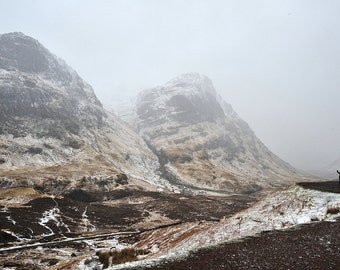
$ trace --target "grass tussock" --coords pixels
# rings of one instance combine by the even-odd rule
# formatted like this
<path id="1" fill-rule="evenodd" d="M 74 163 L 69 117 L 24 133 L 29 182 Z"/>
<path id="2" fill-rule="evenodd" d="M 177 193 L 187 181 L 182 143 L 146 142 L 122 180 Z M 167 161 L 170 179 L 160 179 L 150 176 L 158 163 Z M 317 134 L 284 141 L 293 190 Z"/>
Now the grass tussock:
<path id="1" fill-rule="evenodd" d="M 118 250 L 102 251 L 98 251 L 96 254 L 99 258 L 100 263 L 103 264 L 103 269 L 105 269 L 112 265 L 120 264 L 137 260 L 137 256 L 141 255 L 145 255 L 149 253 L 150 251 L 142 249 L 126 248 L 119 251 Z"/>
<path id="2" fill-rule="evenodd" d="M 31 188 L 22 187 L 18 187 L 16 188 L 10 188 L 0 189 L 0 205 L 2 200 L 4 200 L 3 202 L 7 204 L 15 203 L 17 201 L 21 203 L 27 202 L 34 199 L 42 197 L 46 197 L 47 196 Z"/>
<path id="3" fill-rule="evenodd" d="M 332 207 L 328 208 L 326 213 L 329 214 L 334 215 L 340 213 L 340 208 L 338 207 Z"/>

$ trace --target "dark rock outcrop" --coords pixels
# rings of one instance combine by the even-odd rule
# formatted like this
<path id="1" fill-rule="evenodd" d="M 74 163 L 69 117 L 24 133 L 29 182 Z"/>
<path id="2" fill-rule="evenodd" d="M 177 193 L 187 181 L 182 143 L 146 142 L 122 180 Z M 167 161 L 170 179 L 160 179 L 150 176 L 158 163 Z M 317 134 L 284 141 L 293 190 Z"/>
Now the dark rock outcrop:
<path id="1" fill-rule="evenodd" d="M 54 137 L 60 139 L 64 138 L 71 134 L 78 135 L 81 126 L 92 127 L 101 127 L 105 116 L 101 104 L 95 95 L 91 86 L 82 80 L 75 71 L 68 67 L 63 61 L 52 54 L 36 40 L 21 33 L 0 34 L 0 112 L 1 116 L 0 125 L 1 134 L 12 134 L 16 136 L 23 136 L 34 133 L 39 136 Z"/>

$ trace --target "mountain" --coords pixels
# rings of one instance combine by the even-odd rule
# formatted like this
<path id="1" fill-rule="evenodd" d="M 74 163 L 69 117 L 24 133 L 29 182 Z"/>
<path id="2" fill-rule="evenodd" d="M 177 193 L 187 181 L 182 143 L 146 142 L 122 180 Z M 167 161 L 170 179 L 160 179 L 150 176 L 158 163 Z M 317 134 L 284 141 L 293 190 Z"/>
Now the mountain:
<path id="1" fill-rule="evenodd" d="M 44 189 L 49 188 L 60 191 L 78 187 L 95 189 L 100 187 L 106 189 L 117 185 L 117 179 L 121 178 L 142 179 L 151 182 L 158 179 L 159 164 L 157 158 L 147 147 L 143 140 L 125 124 L 116 117 L 104 110 L 102 105 L 95 95 L 92 87 L 61 59 L 52 54 L 36 40 L 21 33 L 0 34 L 0 170 L 1 186 L 30 185 Z"/>
<path id="2" fill-rule="evenodd" d="M 140 92 L 132 109 L 122 108 L 118 110 L 135 130 L 103 108 L 90 85 L 62 60 L 51 53 L 36 40 L 21 33 L 0 34 L 0 255 L 0 269 L 43 269 L 101 269 L 111 265 L 143 259 L 136 268 L 151 267 L 149 257 L 154 262 L 178 255 L 192 254 L 192 249 L 229 240 L 239 240 L 243 237 L 257 235 L 264 230 L 289 228 L 299 224 L 320 221 L 311 233 L 314 239 L 304 246 L 322 243 L 322 252 L 316 252 L 318 263 L 324 254 L 335 257 L 335 251 L 329 255 L 329 243 L 336 234 L 337 222 L 331 227 L 321 221 L 339 218 L 340 200 L 335 181 L 314 184 L 304 183 L 269 194 L 260 201 L 259 197 L 277 186 L 286 185 L 304 177 L 268 150 L 249 127 L 216 92 L 211 81 L 205 76 L 193 73 L 181 75 L 164 85 Z M 268 242 L 256 240 L 256 247 L 248 250 L 257 261 L 256 250 L 268 249 Z M 229 252 L 232 259 L 231 269 L 237 264 L 235 254 Z M 306 237 L 302 234 L 293 241 L 305 243 Z M 134 268 L 132 262 L 114 269 Z M 276 252 L 277 235 L 274 231 L 273 248 Z M 248 194 L 264 189 L 253 197 Z M 205 261 L 206 257 L 196 258 L 197 262 Z M 313 258 L 302 265 L 312 265 Z M 269 260 L 263 264 L 273 269 Z M 165 188 L 186 193 L 168 192 Z M 287 237 L 284 241 L 289 247 L 290 241 Z M 331 247 L 336 247 L 337 243 L 333 241 Z M 320 241 L 326 235 L 327 241 Z M 305 258 L 310 259 L 308 251 Z"/>
<path id="3" fill-rule="evenodd" d="M 163 177 L 175 183 L 192 188 L 196 188 L 249 193 L 260 190 L 266 187 L 273 187 L 293 182 L 302 177 L 295 169 L 272 153 L 256 136 L 245 121 L 240 118 L 229 104 L 224 101 L 216 92 L 211 80 L 205 76 L 195 73 L 187 73 L 173 79 L 164 85 L 142 91 L 137 97 L 131 113 L 123 116 L 136 130 L 144 139 L 148 145 L 159 158 Z"/>
<path id="4" fill-rule="evenodd" d="M 140 92 L 133 109 L 120 109 L 135 131 L 113 114 L 106 111 L 95 95 L 92 87 L 61 59 L 55 56 L 36 40 L 21 33 L 0 34 L 0 172 L 1 186 L 29 185 L 39 189 L 63 192 L 70 189 L 107 190 L 117 187 L 122 178 L 129 178 L 129 182 L 143 186 L 147 182 L 154 187 L 160 186 L 179 191 L 207 190 L 250 193 L 269 187 L 273 187 L 291 183 L 301 176 L 291 167 L 268 150 L 249 127 L 217 93 L 210 79 L 200 74 L 190 73 L 182 75 L 161 86 Z"/>

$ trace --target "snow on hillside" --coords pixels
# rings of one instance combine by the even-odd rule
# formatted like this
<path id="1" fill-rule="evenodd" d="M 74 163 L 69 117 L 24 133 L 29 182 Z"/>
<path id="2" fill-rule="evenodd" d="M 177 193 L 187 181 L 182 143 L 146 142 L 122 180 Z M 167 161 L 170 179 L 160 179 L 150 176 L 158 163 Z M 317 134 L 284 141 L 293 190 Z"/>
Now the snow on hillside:
<path id="1" fill-rule="evenodd" d="M 168 179 L 171 184 L 185 186 L 193 190 L 198 188 L 228 192 L 249 193 L 257 192 L 265 188 L 292 184 L 304 178 L 304 176 L 274 154 L 259 140 L 246 122 L 241 119 L 229 104 L 218 95 L 211 80 L 206 76 L 196 73 L 187 73 L 177 77 L 162 85 L 142 91 L 137 97 L 131 109 L 125 109 L 117 110 L 118 114 L 134 128 L 145 141 L 149 147 L 159 159 L 162 177 Z"/>
<path id="2" fill-rule="evenodd" d="M 21 33 L 0 34 L 0 175 L 0 179 L 7 179 L 1 186 L 30 185 L 38 184 L 47 187 L 46 183 L 42 184 L 48 178 L 62 180 L 60 176 L 67 181 L 72 180 L 73 186 L 84 176 L 92 175 L 110 177 L 118 173 L 124 172 L 129 177 L 155 184 L 159 181 L 159 168 L 158 159 L 147 146 L 141 137 L 119 119 L 104 109 L 95 94 L 91 86 L 86 82 L 70 67 L 61 59 L 51 53 L 38 41 Z"/>
<path id="3" fill-rule="evenodd" d="M 305 189 L 297 185 L 295 185 L 283 191 L 279 191 L 266 197 L 246 210 L 213 226 L 208 230 L 200 233 L 182 242 L 172 249 L 174 251 L 187 250 L 191 247 L 199 247 L 218 243 L 222 241 L 231 240 L 242 237 L 254 235 L 262 231 L 288 228 L 299 224 L 308 223 L 315 221 L 332 220 L 339 216 L 339 213 L 335 215 L 331 214 L 329 209 L 340 209 L 340 194 L 328 193 L 312 190 Z"/>
<path id="4" fill-rule="evenodd" d="M 330 193 L 313 190 L 305 189 L 298 185 L 295 185 L 282 191 L 278 191 L 267 196 L 247 209 L 221 221 L 215 225 L 196 223 L 184 224 L 174 228 L 167 228 L 162 231 L 150 233 L 136 247 L 143 245 L 151 247 L 154 252 L 153 256 L 147 260 L 129 263 L 115 266 L 109 269 L 127 269 L 125 267 L 141 265 L 145 266 L 154 264 L 166 258 L 178 258 L 186 255 L 191 250 L 216 244 L 227 241 L 233 241 L 250 236 L 255 236 L 263 231 L 286 229 L 302 224 L 320 221 L 330 221 L 334 220 L 340 216 L 340 194 Z"/>

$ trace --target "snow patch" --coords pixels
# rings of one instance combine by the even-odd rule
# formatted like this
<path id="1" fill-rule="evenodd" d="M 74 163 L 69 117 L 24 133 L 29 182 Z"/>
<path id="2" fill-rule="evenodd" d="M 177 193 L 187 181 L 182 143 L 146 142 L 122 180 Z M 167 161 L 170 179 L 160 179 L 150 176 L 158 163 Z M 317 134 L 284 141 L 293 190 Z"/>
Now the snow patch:
<path id="1" fill-rule="evenodd" d="M 197 247 L 201 247 L 216 244 L 222 241 L 232 240 L 248 236 L 253 236 L 263 231 L 289 228 L 296 225 L 316 221 L 333 220 L 340 216 L 340 213 L 332 214 L 327 211 L 332 208 L 340 209 L 340 194 L 323 192 L 314 190 L 305 189 L 297 185 L 295 185 L 284 191 L 280 191 L 273 194 L 269 195 L 251 207 L 237 214 L 230 218 L 223 220 L 217 224 L 212 226 L 208 230 L 199 233 L 183 241 L 171 250 L 174 251 L 183 251 Z"/>
<path id="2" fill-rule="evenodd" d="M 83 225 L 84 223 L 84 231 L 89 231 L 91 232 L 96 230 L 96 227 L 92 224 L 88 218 L 87 213 L 86 215 L 88 207 L 89 206 L 86 206 L 83 213 L 82 214 L 82 220 L 81 218 Z"/>
<path id="3" fill-rule="evenodd" d="M 46 228 L 50 233 L 46 234 L 43 234 L 43 236 L 49 236 L 54 234 L 54 232 L 47 224 L 50 222 L 54 223 L 59 229 L 62 227 L 66 228 L 67 232 L 70 232 L 70 230 L 67 224 L 64 223 L 62 219 L 60 210 L 58 206 L 58 203 L 53 199 L 56 204 L 56 206 L 50 209 L 45 211 L 42 215 L 42 218 L 39 219 L 38 224 L 42 225 L 41 226 Z"/>

